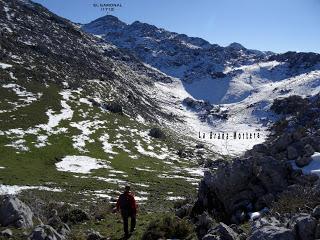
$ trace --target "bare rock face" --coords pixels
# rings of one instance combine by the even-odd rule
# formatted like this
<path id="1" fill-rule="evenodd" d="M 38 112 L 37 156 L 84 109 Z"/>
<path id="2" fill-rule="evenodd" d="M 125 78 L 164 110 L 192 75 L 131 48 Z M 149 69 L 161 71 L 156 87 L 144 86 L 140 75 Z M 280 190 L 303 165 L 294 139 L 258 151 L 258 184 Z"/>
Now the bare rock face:
<path id="1" fill-rule="evenodd" d="M 263 239 L 282 240 L 295 240 L 295 236 L 293 231 L 287 228 L 275 226 L 273 226 L 269 225 L 271 226 L 264 226 L 258 229 L 256 229 L 248 239 L 249 240 L 259 240 Z"/>
<path id="2" fill-rule="evenodd" d="M 4 196 L 0 203 L 0 225 L 5 226 L 12 226 L 20 228 L 28 228 L 33 226 L 33 214 L 30 208 L 16 197 L 11 195 L 7 195 L 5 196 Z"/>
<path id="3" fill-rule="evenodd" d="M 266 157 L 239 159 L 226 163 L 221 163 L 217 170 L 206 172 L 199 189 L 198 202 L 205 209 L 217 211 L 222 209 L 224 214 L 230 217 L 229 220 L 233 215 L 233 221 L 237 222 L 236 218 L 246 218 L 247 213 L 253 210 L 253 207 L 257 201 L 261 198 L 260 203 L 264 202 L 263 199 L 269 194 L 275 194 L 284 190 L 288 185 L 288 179 L 290 176 L 291 168 L 284 162 L 276 160 L 271 156 Z M 264 206 L 260 204 L 262 208 Z"/>

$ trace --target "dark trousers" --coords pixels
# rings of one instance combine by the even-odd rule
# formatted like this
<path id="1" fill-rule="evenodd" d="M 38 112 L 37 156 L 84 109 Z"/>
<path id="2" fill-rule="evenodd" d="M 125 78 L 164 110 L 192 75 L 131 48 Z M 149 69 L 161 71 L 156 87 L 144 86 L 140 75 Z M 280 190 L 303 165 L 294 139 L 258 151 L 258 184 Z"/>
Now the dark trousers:
<path id="1" fill-rule="evenodd" d="M 136 224 L 136 214 L 130 213 L 126 213 L 122 212 L 123 225 L 124 229 L 124 233 L 127 235 L 129 234 L 128 227 L 128 219 L 131 218 L 131 223 L 130 230 L 131 232 L 134 231 Z"/>

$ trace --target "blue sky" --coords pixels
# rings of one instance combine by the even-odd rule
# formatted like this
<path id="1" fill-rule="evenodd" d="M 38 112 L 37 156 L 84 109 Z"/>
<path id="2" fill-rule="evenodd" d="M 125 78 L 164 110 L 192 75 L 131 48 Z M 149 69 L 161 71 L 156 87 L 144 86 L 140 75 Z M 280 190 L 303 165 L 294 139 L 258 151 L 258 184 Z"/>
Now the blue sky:
<path id="1" fill-rule="evenodd" d="M 320 0 L 203 0 L 199 1 L 193 0 L 66 0 L 33 0 L 40 3 L 55 13 L 76 22 L 82 23 L 86 23 L 104 15 L 107 13 L 97 8 L 92 7 L 94 3 L 121 3 L 122 7 L 111 14 L 119 17 L 123 22 L 130 23 L 137 20 L 158 26 L 174 32 L 183 33 L 192 36 L 204 38 L 210 42 L 225 46 L 233 42 L 238 42 L 248 48 L 263 50 L 270 50 L 275 52 L 296 51 L 311 51 L 320 53 Z"/>

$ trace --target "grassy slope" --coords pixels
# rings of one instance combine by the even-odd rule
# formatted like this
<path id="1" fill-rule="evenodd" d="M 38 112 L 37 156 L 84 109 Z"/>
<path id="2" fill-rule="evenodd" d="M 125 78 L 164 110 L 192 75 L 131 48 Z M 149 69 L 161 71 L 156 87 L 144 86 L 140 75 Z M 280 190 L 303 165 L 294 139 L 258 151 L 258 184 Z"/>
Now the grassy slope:
<path id="1" fill-rule="evenodd" d="M 139 133 L 147 130 L 151 127 L 140 123 L 127 117 L 102 111 L 96 107 L 91 107 L 84 103 L 79 103 L 79 97 L 86 97 L 85 91 L 80 94 L 74 94 L 74 100 L 68 102 L 74 112 L 73 119 L 69 120 L 63 120 L 57 128 L 66 127 L 69 132 L 50 136 L 47 142 L 51 144 L 41 148 L 34 147 L 37 135 L 28 134 L 23 137 L 29 150 L 24 152 L 11 147 L 5 146 L 13 141 L 9 136 L 0 136 L 0 165 L 6 168 L 0 170 L 0 183 L 8 185 L 44 185 L 62 188 L 63 192 L 56 193 L 33 190 L 32 193 L 40 198 L 54 200 L 83 205 L 92 205 L 96 200 L 96 196 L 89 193 L 95 190 L 103 190 L 118 191 L 122 189 L 120 185 L 97 180 L 93 176 L 108 177 L 109 169 L 101 169 L 92 171 L 88 178 L 75 178 L 74 175 L 82 176 L 79 174 L 57 171 L 54 164 L 62 157 L 68 155 L 83 155 L 110 161 L 113 168 L 124 172 L 126 176 L 117 173 L 115 178 L 134 183 L 147 183 L 149 187 L 134 186 L 134 191 L 148 192 L 148 200 L 141 204 L 137 236 L 138 240 L 142 230 L 150 219 L 168 211 L 173 208 L 173 202 L 166 200 L 167 192 L 173 192 L 172 196 L 195 196 L 197 187 L 182 178 L 176 178 L 164 179 L 157 176 L 160 172 L 170 175 L 178 175 L 192 177 L 191 175 L 180 171 L 175 172 L 176 168 L 192 167 L 197 164 L 193 161 L 182 159 L 173 160 L 171 165 L 159 159 L 140 154 L 136 149 L 136 143 L 138 139 L 145 150 L 150 144 L 156 153 L 161 154 L 161 148 L 168 148 L 170 155 L 174 157 L 176 150 L 181 146 L 171 137 L 164 141 L 152 139 L 148 143 Z M 49 121 L 45 113 L 49 108 L 59 112 L 61 108 L 59 91 L 59 87 L 55 85 L 48 87 L 38 84 L 28 84 L 18 83 L 29 91 L 35 93 L 39 92 L 44 93 L 40 99 L 27 106 L 19 108 L 11 112 L 0 113 L 1 131 L 19 128 L 25 130 L 38 124 L 45 124 Z M 87 120 L 93 121 L 98 120 L 107 122 L 97 130 L 89 137 L 95 141 L 86 145 L 87 152 L 84 153 L 73 147 L 72 137 L 82 133 L 77 129 L 70 126 L 70 122 L 77 122 Z M 86 227 L 92 227 L 113 238 L 118 238 L 121 234 L 121 225 L 116 217 L 118 224 L 114 224 L 114 215 L 108 215 L 107 219 L 100 223 L 90 222 Z M 118 140 L 123 141 L 126 148 L 130 150 L 130 154 L 117 147 L 112 149 L 119 153 L 112 159 L 103 151 L 102 144 L 98 139 L 103 132 L 108 133 L 110 137 L 109 142 L 113 143 Z M 9 110 L 11 106 L 8 102 L 19 102 L 19 98 L 11 90 L 0 87 L 2 98 L 0 104 L 0 110 Z M 134 167 L 149 168 L 154 172 L 138 171 Z M 133 159 L 128 155 L 137 155 L 138 159 Z M 128 131 L 128 129 L 136 129 L 137 133 Z M 120 126 L 128 128 L 120 131 Z M 80 236 L 82 227 L 78 226 Z M 123 135 L 117 138 L 118 132 Z M 24 199 L 29 195 L 24 193 Z M 82 113 L 87 113 L 86 118 Z M 42 129 L 40 133 L 45 133 Z M 150 211 L 159 213 L 149 213 Z"/>

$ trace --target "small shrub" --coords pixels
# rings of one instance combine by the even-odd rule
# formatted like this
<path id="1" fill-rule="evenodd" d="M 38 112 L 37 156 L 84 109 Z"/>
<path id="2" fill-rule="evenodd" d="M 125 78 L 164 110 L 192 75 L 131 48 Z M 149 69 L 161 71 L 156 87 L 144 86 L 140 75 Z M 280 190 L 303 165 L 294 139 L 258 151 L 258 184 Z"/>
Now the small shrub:
<path id="1" fill-rule="evenodd" d="M 152 128 L 149 132 L 149 136 L 160 139 L 165 139 L 166 137 L 162 130 L 158 128 Z"/>
<path id="2" fill-rule="evenodd" d="M 113 102 L 105 104 L 105 108 L 110 111 L 110 112 L 115 113 L 123 114 L 123 109 L 121 105 L 118 103 Z"/>
<path id="3" fill-rule="evenodd" d="M 160 219 L 159 219 L 151 221 L 149 225 L 143 235 L 142 240 L 147 240 L 168 239 L 195 239 L 195 233 L 193 225 L 188 222 L 188 221 L 184 219 L 180 219 L 177 217 L 167 216 Z"/>
<path id="4" fill-rule="evenodd" d="M 319 204 L 320 200 L 320 193 L 314 190 L 313 188 L 304 186 L 297 186 L 293 188 L 280 194 L 279 198 L 278 199 L 273 205 L 271 209 L 271 212 L 275 213 L 276 212 L 280 214 L 291 213 L 309 212 L 310 211 Z"/>

